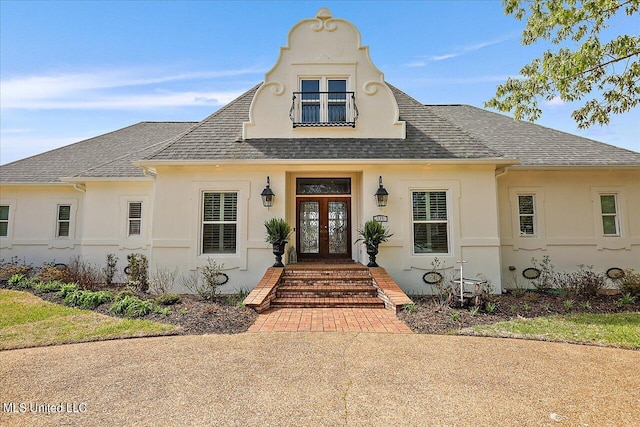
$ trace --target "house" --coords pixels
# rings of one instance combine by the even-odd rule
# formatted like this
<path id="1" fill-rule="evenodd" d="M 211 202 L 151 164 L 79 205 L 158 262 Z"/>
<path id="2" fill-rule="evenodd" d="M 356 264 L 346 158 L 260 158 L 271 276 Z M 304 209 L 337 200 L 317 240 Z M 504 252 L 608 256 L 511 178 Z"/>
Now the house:
<path id="1" fill-rule="evenodd" d="M 640 266 L 640 154 L 466 105 L 425 105 L 385 81 L 383 73 L 374 66 L 355 26 L 322 8 L 315 17 L 294 24 L 273 68 L 265 74 L 265 80 L 199 123 L 141 123 L 0 167 L 0 259 L 17 256 L 35 264 L 53 260 L 63 262 L 76 254 L 102 265 L 107 254 L 114 253 L 122 260 L 131 252 L 146 254 L 152 271 L 158 266 L 187 273 L 205 265 L 209 257 L 222 265 L 230 279 L 224 290 L 256 286 L 274 260 L 265 238 L 264 221 L 281 216 L 294 228 L 288 250 L 298 262 L 328 260 L 368 261 L 364 247 L 354 242 L 365 221 L 375 218 L 391 230 L 393 237 L 381 246 L 378 261 L 407 294 L 429 292 L 423 277 L 437 259 L 445 269 L 458 268 L 463 259 L 466 277 L 482 276 L 490 281 L 495 292 L 513 285 L 512 279 L 547 255 L 558 270 L 573 271 L 578 264 L 592 265 L 596 271 Z M 261 195 L 267 186 L 275 195 L 270 203 L 263 203 Z M 382 188 L 389 194 L 386 200 L 374 196 Z"/>

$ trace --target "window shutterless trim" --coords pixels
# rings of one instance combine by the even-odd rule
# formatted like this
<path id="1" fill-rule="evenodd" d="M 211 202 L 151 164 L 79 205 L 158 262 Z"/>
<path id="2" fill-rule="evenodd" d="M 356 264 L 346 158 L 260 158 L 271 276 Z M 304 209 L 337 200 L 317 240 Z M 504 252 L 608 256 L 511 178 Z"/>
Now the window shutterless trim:
<path id="1" fill-rule="evenodd" d="M 70 238 L 71 230 L 71 216 L 72 206 L 69 204 L 58 204 L 56 211 L 56 238 Z"/>

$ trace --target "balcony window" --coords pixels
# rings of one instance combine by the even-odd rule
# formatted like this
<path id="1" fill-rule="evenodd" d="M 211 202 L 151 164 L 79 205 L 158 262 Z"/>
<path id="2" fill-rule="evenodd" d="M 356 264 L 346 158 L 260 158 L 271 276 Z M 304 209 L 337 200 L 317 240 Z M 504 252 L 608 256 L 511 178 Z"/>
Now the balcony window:
<path id="1" fill-rule="evenodd" d="M 348 126 L 355 127 L 355 123 L 358 114 L 355 102 L 355 93 L 347 91 L 347 81 L 343 79 L 304 79 L 300 81 L 301 92 L 294 92 L 290 115 L 294 127 L 317 126 Z"/>

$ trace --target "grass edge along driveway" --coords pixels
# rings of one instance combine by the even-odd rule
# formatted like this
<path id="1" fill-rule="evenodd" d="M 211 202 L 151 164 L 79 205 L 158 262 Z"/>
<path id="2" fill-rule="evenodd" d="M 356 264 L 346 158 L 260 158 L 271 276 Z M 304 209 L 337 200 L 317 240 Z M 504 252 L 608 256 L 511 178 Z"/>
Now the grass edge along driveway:
<path id="1" fill-rule="evenodd" d="M 4 350 L 71 343 L 150 336 L 167 335 L 178 333 L 179 328 L 173 325 L 137 319 L 117 318 L 86 310 L 63 306 L 45 301 L 27 292 L 0 289 L 0 350 Z"/>
<path id="2" fill-rule="evenodd" d="M 602 314 L 580 313 L 530 318 L 524 318 L 487 325 L 478 325 L 467 329 L 462 333 L 478 336 L 483 336 L 509 338 L 520 338 L 547 341 L 588 344 L 636 350 L 640 350 L 640 312 L 627 312 L 623 313 Z"/>

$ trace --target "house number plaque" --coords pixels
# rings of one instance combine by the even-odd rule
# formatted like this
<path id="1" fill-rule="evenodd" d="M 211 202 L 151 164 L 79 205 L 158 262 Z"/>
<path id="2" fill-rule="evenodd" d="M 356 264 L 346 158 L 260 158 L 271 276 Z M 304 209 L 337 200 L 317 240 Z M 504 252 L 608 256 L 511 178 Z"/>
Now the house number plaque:
<path id="1" fill-rule="evenodd" d="M 388 216 L 386 215 L 375 215 L 374 217 L 373 215 L 373 220 L 379 222 L 388 222 Z"/>

